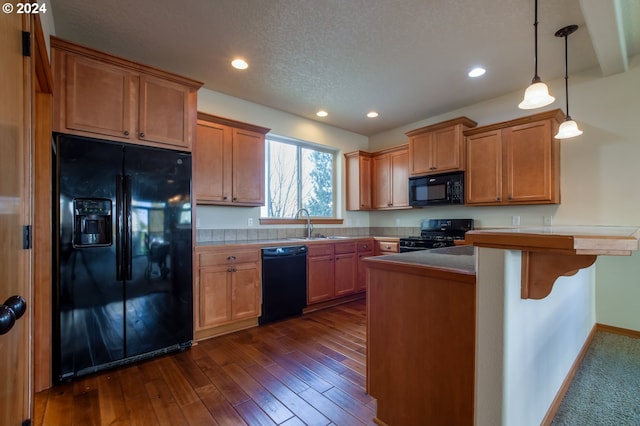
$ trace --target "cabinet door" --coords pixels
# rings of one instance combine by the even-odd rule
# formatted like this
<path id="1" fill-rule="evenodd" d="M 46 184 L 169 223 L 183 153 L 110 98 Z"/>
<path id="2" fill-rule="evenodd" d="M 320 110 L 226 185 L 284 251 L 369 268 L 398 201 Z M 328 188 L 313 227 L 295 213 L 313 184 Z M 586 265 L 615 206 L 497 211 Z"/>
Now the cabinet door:
<path id="1" fill-rule="evenodd" d="M 347 254 L 335 255 L 335 278 L 334 297 L 344 296 L 356 292 L 357 268 L 357 257 L 355 253 L 351 253 Z"/>
<path id="2" fill-rule="evenodd" d="M 467 151 L 467 169 L 465 175 L 465 200 L 466 204 L 500 204 L 502 200 L 502 143 L 501 130 L 495 130 L 466 137 Z"/>
<path id="3" fill-rule="evenodd" d="M 221 266 L 202 268 L 199 271 L 199 296 L 198 319 L 197 327 L 201 329 L 221 324 L 227 322 L 231 316 L 231 308 L 228 283 L 228 266 Z"/>
<path id="4" fill-rule="evenodd" d="M 371 166 L 371 156 L 360 153 L 351 153 L 345 154 L 346 174 L 346 194 L 347 210 L 370 210 L 372 205 Z"/>
<path id="5" fill-rule="evenodd" d="M 64 123 L 62 124 L 65 129 L 94 133 L 98 135 L 128 139 L 134 137 L 137 131 L 135 120 L 135 108 L 137 92 L 137 78 L 126 70 L 83 57 L 70 54 L 64 54 L 59 56 L 65 63 L 64 71 L 66 78 L 64 94 L 60 94 L 61 99 L 65 99 L 64 112 Z"/>
<path id="6" fill-rule="evenodd" d="M 432 168 L 433 172 L 441 173 L 453 171 L 464 170 L 465 160 L 463 155 L 464 151 L 463 143 L 459 126 L 453 126 L 433 131 L 433 137 L 432 144 L 433 148 L 432 155 L 433 155 Z"/>
<path id="7" fill-rule="evenodd" d="M 193 181 L 195 195 L 197 202 L 225 202 L 230 201 L 231 187 L 231 140 L 232 136 L 231 129 L 226 126 L 199 120 L 197 128 L 197 136 L 194 149 L 194 156 Z"/>
<path id="8" fill-rule="evenodd" d="M 393 207 L 409 207 L 408 188 L 408 180 L 409 176 L 408 169 L 408 150 L 403 150 L 390 154 L 391 176 L 391 203 Z"/>
<path id="9" fill-rule="evenodd" d="M 231 320 L 237 320 L 258 317 L 260 314 L 260 276 L 257 264 L 252 263 L 250 264 L 241 264 L 234 266 L 230 274 L 231 280 Z"/>
<path id="10" fill-rule="evenodd" d="M 388 154 L 374 156 L 372 160 L 373 190 L 373 208 L 378 209 L 387 208 L 392 205 L 391 194 L 391 168 L 390 155 Z"/>
<path id="11" fill-rule="evenodd" d="M 504 129 L 503 133 L 506 149 L 506 164 L 507 182 L 506 195 L 509 202 L 523 202 L 552 201 L 552 152 L 550 123 L 548 120 L 525 124 Z"/>
<path id="12" fill-rule="evenodd" d="M 328 256 L 316 256 L 307 258 L 308 272 L 307 270 L 308 284 L 308 289 L 307 298 L 308 304 L 311 304 L 331 299 L 333 297 L 334 279 L 334 255 Z"/>
<path id="13" fill-rule="evenodd" d="M 233 153 L 233 185 L 232 202 L 238 204 L 258 206 L 264 205 L 265 192 L 264 187 L 265 163 L 265 148 L 264 135 L 260 133 L 241 129 L 233 129 L 233 145 L 232 149 Z"/>
<path id="14" fill-rule="evenodd" d="M 139 79 L 140 92 L 139 99 L 139 129 L 138 138 L 141 140 L 159 143 L 185 149 L 191 150 L 190 130 L 193 126 L 190 110 L 190 89 L 182 85 L 150 76 L 141 75 Z"/>
<path id="15" fill-rule="evenodd" d="M 432 165 L 432 146 L 433 132 L 426 132 L 409 138 L 409 149 L 411 161 L 410 168 L 410 173 L 412 176 L 417 175 L 422 175 L 433 172 Z"/>
<path id="16" fill-rule="evenodd" d="M 357 277 L 356 291 L 360 292 L 366 290 L 366 268 L 363 263 L 362 258 L 369 257 L 373 256 L 373 251 L 368 252 L 362 252 L 358 253 Z"/>

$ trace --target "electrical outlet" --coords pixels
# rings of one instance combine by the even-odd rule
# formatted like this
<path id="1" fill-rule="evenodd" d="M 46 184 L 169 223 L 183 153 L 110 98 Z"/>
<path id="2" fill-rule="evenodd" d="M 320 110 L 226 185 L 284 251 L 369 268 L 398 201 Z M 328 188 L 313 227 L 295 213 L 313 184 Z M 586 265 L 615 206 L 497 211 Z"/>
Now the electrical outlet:
<path id="1" fill-rule="evenodd" d="M 248 226 L 253 226 L 253 218 L 248 218 Z"/>
<path id="2" fill-rule="evenodd" d="M 520 224 L 520 216 L 512 216 L 512 225 L 515 226 L 519 226 Z"/>
<path id="3" fill-rule="evenodd" d="M 543 216 L 543 224 L 546 226 L 551 226 L 552 224 L 552 216 L 545 216 L 547 215 Z"/>

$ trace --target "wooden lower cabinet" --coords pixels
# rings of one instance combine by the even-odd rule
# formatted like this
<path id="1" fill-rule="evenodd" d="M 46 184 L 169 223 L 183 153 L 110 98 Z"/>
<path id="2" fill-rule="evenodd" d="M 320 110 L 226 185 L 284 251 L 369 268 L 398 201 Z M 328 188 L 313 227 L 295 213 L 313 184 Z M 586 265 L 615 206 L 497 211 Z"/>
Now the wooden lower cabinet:
<path id="1" fill-rule="evenodd" d="M 207 335 L 206 330 L 221 326 L 229 326 L 238 322 L 252 319 L 256 320 L 260 316 L 261 294 L 260 249 L 241 249 L 229 251 L 208 251 L 198 254 L 197 285 L 196 293 L 197 299 L 195 328 L 197 337 L 199 332 L 206 331 L 201 335 Z"/>
<path id="2" fill-rule="evenodd" d="M 459 274 L 413 264 L 406 265 L 395 262 L 379 262 L 374 259 L 364 260 L 369 269 L 367 295 L 367 392 L 377 400 L 376 425 L 474 425 L 475 359 L 475 275 Z"/>
<path id="3" fill-rule="evenodd" d="M 366 239 L 368 240 L 359 241 L 357 244 L 357 254 L 358 258 L 357 265 L 357 274 L 356 291 L 361 292 L 366 290 L 366 267 L 363 262 L 364 258 L 374 256 L 374 239 Z"/>
<path id="4" fill-rule="evenodd" d="M 321 245 L 310 245 L 308 249 L 307 260 L 307 272 L 308 282 L 307 301 L 308 305 L 329 300 L 333 298 L 334 279 L 334 249 L 333 244 L 323 244 Z"/>
<path id="5" fill-rule="evenodd" d="M 357 256 L 354 249 L 354 251 L 350 253 L 338 254 L 335 255 L 335 266 L 334 297 L 339 297 L 348 295 L 354 293 L 356 290 L 357 268 Z"/>
<path id="6" fill-rule="evenodd" d="M 308 249 L 307 266 L 308 287 L 307 300 L 308 305 L 328 301 L 353 294 L 358 290 L 358 266 L 357 243 L 353 241 L 346 241 L 326 244 L 310 244 Z"/>
<path id="7" fill-rule="evenodd" d="M 399 253 L 399 238 L 388 238 L 390 239 L 376 240 L 374 244 L 374 255 L 379 255 L 392 254 Z"/>

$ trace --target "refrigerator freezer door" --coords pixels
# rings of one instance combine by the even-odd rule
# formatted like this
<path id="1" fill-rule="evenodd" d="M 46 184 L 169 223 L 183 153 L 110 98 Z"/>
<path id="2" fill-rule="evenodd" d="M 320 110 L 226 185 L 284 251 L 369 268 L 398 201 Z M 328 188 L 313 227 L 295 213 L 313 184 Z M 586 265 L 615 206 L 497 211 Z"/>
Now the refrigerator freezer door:
<path id="1" fill-rule="evenodd" d="M 83 212 L 74 215 L 74 207 L 79 208 L 83 205 L 75 200 L 107 200 L 93 212 L 93 217 L 112 221 L 106 226 L 115 233 L 115 211 L 108 212 L 103 209 L 107 203 L 113 210 L 116 200 L 116 177 L 122 170 L 122 146 L 106 143 L 98 144 L 75 138 L 59 137 L 57 145 L 59 208 L 58 280 L 57 299 L 59 344 L 57 378 L 64 378 L 75 375 L 76 371 L 92 368 L 97 365 L 109 363 L 124 358 L 123 334 L 124 330 L 124 314 L 122 302 L 122 285 L 116 278 L 116 244 L 84 244 L 74 245 L 74 216 L 82 218 Z M 104 240 L 116 240 L 111 235 Z"/>
<path id="2" fill-rule="evenodd" d="M 125 283 L 126 334 L 126 357 L 134 356 L 192 341 L 192 280 L 191 181 L 191 155 L 165 150 L 132 146 L 125 146 L 124 174 L 130 181 L 130 191 L 129 250 L 132 254 L 131 265 L 131 279 Z"/>

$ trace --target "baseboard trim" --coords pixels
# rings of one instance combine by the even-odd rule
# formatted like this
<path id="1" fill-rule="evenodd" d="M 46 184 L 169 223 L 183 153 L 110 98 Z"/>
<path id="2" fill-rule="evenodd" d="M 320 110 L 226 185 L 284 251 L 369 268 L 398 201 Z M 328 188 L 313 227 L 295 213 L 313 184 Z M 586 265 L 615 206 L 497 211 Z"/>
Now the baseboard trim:
<path id="1" fill-rule="evenodd" d="M 595 324 L 584 343 L 577 357 L 573 363 L 569 371 L 557 393 L 541 423 L 544 426 L 549 426 L 552 422 L 575 376 L 580 366 L 595 335 L 596 331 L 600 330 L 599 325 Z"/>
<path id="2" fill-rule="evenodd" d="M 640 331 L 637 331 L 618 327 L 597 323 L 596 324 L 596 330 L 599 331 L 607 332 L 621 335 L 633 338 L 640 339 Z"/>

